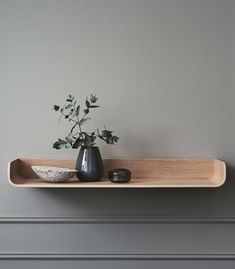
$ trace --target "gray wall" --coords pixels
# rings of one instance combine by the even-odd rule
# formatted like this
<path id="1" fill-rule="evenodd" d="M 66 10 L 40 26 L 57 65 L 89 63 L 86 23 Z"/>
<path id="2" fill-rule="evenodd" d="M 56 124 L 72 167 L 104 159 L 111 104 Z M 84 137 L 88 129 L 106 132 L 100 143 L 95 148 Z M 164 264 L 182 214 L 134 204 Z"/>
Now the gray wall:
<path id="1" fill-rule="evenodd" d="M 0 268 L 92 268 L 204 268 L 234 268 L 235 264 L 235 147 L 234 36 L 235 23 L 234 16 L 235 8 L 233 0 L 53 0 L 0 0 L 0 139 L 1 143 L 0 182 Z M 60 190 L 18 189 L 9 185 L 6 172 L 7 162 L 15 157 L 65 157 L 76 158 L 78 151 L 56 151 L 51 148 L 52 141 L 63 135 L 67 127 L 65 123 L 59 124 L 57 116 L 50 107 L 56 102 L 61 103 L 65 95 L 72 93 L 84 99 L 91 91 L 100 97 L 101 106 L 88 128 L 105 125 L 117 131 L 121 139 L 117 146 L 99 145 L 103 156 L 156 157 L 213 157 L 225 160 L 228 166 L 227 184 L 218 189 L 87 190 L 71 189 Z"/>

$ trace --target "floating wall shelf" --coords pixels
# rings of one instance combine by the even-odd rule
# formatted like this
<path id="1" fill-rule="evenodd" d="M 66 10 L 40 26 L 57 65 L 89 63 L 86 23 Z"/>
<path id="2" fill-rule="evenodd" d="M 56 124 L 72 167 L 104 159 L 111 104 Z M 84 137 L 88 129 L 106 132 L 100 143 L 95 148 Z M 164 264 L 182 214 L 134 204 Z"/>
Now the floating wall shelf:
<path id="1" fill-rule="evenodd" d="M 127 158 L 125 159 L 104 159 L 105 174 L 103 179 L 98 182 L 90 182 L 88 183 L 80 182 L 75 178 L 71 178 L 67 183 L 48 183 L 38 178 L 31 168 L 31 165 L 41 165 L 61 167 L 74 169 L 75 165 L 75 160 L 69 159 L 17 159 L 10 162 L 8 168 L 9 180 L 11 184 L 17 187 L 53 188 L 152 188 L 199 187 L 219 187 L 225 182 L 226 176 L 226 170 L 225 163 L 219 160 L 213 159 L 169 159 L 147 158 L 138 159 L 136 158 Z M 128 183 L 112 183 L 107 178 L 108 170 L 119 167 L 124 167 L 130 169 L 132 172 L 132 180 Z"/>

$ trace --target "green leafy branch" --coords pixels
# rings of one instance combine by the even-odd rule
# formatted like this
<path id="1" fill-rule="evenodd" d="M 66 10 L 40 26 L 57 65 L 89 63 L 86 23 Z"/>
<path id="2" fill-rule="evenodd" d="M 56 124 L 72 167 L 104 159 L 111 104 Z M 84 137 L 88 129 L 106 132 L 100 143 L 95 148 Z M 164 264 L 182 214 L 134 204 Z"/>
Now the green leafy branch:
<path id="1" fill-rule="evenodd" d="M 95 145 L 95 141 L 97 137 L 104 141 L 108 144 L 114 144 L 118 142 L 119 138 L 116 136 L 112 135 L 113 131 L 107 130 L 106 128 L 100 132 L 98 128 L 95 132 L 90 133 L 83 131 L 83 126 L 92 119 L 88 115 L 92 109 L 98 108 L 97 102 L 99 98 L 96 97 L 96 95 L 91 94 L 90 97 L 87 97 L 85 103 L 85 108 L 81 109 L 81 107 L 75 99 L 73 95 L 69 95 L 66 99 L 65 104 L 62 106 L 55 104 L 53 108 L 57 112 L 66 120 L 72 123 L 72 126 L 67 136 L 63 139 L 58 138 L 58 140 L 53 143 L 53 148 L 57 149 L 68 148 L 73 148 L 75 149 L 81 146 L 85 146 L 90 147 Z M 83 112 L 81 115 L 81 110 Z"/>

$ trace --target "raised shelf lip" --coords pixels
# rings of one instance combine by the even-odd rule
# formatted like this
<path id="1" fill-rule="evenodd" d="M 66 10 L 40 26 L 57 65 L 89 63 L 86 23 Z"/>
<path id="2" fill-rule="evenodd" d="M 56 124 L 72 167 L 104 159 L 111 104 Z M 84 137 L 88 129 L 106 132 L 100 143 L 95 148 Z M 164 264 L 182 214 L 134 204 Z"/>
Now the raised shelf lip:
<path id="1" fill-rule="evenodd" d="M 11 185 L 16 187 L 25 188 L 89 188 L 214 188 L 219 187 L 223 185 L 226 179 L 226 164 L 222 160 L 209 158 L 151 158 L 153 157 L 139 158 L 126 157 L 122 158 L 121 157 L 117 158 L 105 158 L 104 161 L 110 161 L 108 160 L 117 161 L 149 161 L 176 162 L 181 162 L 194 161 L 196 162 L 205 161 L 217 163 L 217 168 L 213 168 L 219 170 L 219 180 L 216 182 L 210 182 L 208 177 L 208 183 L 197 183 L 193 184 L 192 182 L 186 183 L 180 183 L 180 177 L 178 177 L 179 182 L 175 183 L 166 184 L 153 183 L 149 183 L 146 178 L 138 179 L 141 183 L 137 182 L 136 184 L 134 177 L 130 183 L 112 183 L 107 180 L 98 182 L 81 183 L 80 181 L 68 183 L 48 183 L 43 181 L 39 183 L 35 182 L 23 183 L 15 183 L 12 174 L 12 164 L 15 162 L 26 161 L 53 161 L 57 161 L 61 162 L 65 161 L 70 162 L 75 162 L 75 159 L 65 158 L 48 158 L 44 159 L 40 158 L 18 158 L 13 160 L 8 163 L 8 179 Z M 21 176 L 22 180 L 25 179 Z M 32 179 L 28 179 L 29 182 Z"/>

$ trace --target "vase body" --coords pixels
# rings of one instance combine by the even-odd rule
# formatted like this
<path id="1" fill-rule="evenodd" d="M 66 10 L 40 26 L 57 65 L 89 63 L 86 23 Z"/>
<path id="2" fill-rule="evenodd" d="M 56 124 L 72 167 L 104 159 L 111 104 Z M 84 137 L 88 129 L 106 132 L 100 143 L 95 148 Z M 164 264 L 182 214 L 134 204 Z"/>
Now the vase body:
<path id="1" fill-rule="evenodd" d="M 104 168 L 102 158 L 98 147 L 88 147 L 82 146 L 84 147 L 81 147 L 79 152 L 76 164 L 77 176 L 80 181 L 89 182 L 95 181 L 99 181 L 102 177 L 104 173 Z"/>

